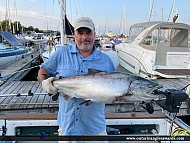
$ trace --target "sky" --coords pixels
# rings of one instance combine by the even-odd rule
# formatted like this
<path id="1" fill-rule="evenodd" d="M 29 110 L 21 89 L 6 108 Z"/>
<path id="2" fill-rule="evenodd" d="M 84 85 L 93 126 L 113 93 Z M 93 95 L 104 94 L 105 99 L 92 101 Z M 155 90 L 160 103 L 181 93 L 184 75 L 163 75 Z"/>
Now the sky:
<path id="1" fill-rule="evenodd" d="M 178 22 L 190 24 L 190 0 L 66 0 L 66 14 L 71 23 L 73 24 L 75 19 L 82 16 L 86 16 L 91 18 L 94 22 L 96 27 L 96 33 L 99 35 L 104 34 L 107 32 L 112 32 L 116 34 L 119 34 L 123 33 L 128 34 L 129 28 L 132 24 L 150 21 L 169 21 L 173 20 L 168 17 L 172 17 L 178 13 L 179 17 Z M 0 21 L 4 20 L 7 14 L 12 21 L 20 21 L 22 25 L 26 27 L 31 26 L 36 27 L 43 30 L 60 30 L 60 9 L 58 0 L 0 0 Z M 9 10 L 6 15 L 6 6 Z"/>

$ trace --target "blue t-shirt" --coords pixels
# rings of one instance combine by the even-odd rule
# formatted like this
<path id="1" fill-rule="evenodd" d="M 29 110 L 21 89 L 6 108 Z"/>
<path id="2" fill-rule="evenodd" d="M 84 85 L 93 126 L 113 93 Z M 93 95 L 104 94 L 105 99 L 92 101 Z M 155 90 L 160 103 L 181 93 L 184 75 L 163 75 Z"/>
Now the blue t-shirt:
<path id="1" fill-rule="evenodd" d="M 59 107 L 57 123 L 62 129 L 64 135 L 81 135 L 96 134 L 106 129 L 105 114 L 105 103 L 97 103 L 93 102 L 87 106 L 85 104 L 79 105 L 85 99 L 77 98 L 73 98 L 65 100 L 63 96 L 59 96 Z M 57 74 L 60 76 L 66 77 L 87 74 L 89 69 L 94 69 L 102 71 L 115 71 L 115 68 L 109 56 L 105 54 L 98 50 L 94 47 L 93 53 L 89 56 L 85 58 L 82 56 L 76 47 L 76 45 L 68 45 L 64 46 L 60 46 L 46 62 L 41 65 L 41 68 L 46 69 L 50 76 L 56 76 Z"/>

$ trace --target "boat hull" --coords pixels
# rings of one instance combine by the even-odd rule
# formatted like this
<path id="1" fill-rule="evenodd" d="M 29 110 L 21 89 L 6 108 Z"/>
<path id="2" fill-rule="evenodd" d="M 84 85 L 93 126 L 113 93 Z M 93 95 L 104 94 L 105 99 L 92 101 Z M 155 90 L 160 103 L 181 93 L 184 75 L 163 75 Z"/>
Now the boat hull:
<path id="1" fill-rule="evenodd" d="M 28 48 L 20 48 L 16 49 L 8 50 L 7 51 L 5 50 L 0 52 L 0 60 L 1 58 L 0 63 L 0 67 L 1 67 L 8 64 L 9 63 L 13 62 L 14 61 L 19 58 L 21 58 L 28 53 Z"/>
<path id="2" fill-rule="evenodd" d="M 147 78 L 155 78 L 159 77 L 170 78 L 190 78 L 190 52 L 188 46 L 188 41 L 189 37 L 188 36 L 190 32 L 190 26 L 182 23 L 160 22 L 148 22 L 146 23 L 141 23 L 131 26 L 130 30 L 130 34 L 128 38 L 124 43 L 119 44 L 115 46 L 119 60 L 120 65 L 129 71 L 133 73 L 141 76 Z"/>

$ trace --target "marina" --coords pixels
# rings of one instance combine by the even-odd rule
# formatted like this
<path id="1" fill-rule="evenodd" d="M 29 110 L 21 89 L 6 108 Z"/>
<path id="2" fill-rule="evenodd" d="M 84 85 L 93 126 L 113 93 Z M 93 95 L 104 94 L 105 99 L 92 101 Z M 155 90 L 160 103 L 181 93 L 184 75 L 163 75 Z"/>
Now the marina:
<path id="1" fill-rule="evenodd" d="M 189 96 L 185 93 L 186 89 L 190 82 L 189 59 L 189 40 L 190 25 L 176 22 L 177 18 L 172 22 L 150 22 L 150 20 L 153 16 L 154 1 L 152 2 L 149 22 L 145 23 L 136 24 L 132 25 L 129 36 L 126 35 L 125 9 L 125 5 L 122 5 L 123 9 L 121 21 L 120 22 L 119 35 L 107 31 L 107 17 L 106 20 L 105 29 L 103 34 L 96 37 L 95 44 L 97 48 L 109 56 L 113 62 L 117 72 L 124 73 L 130 75 L 127 80 L 135 76 L 129 82 L 128 90 L 125 94 L 125 98 L 117 98 L 105 105 L 106 129 L 108 135 L 103 137 L 109 138 L 110 143 L 126 141 L 130 143 L 139 142 L 144 137 L 150 137 L 149 140 L 143 141 L 147 143 L 187 143 L 190 135 L 190 103 Z M 48 17 L 45 13 L 45 23 L 47 30 L 42 31 L 29 25 L 28 30 L 28 39 L 24 39 L 26 44 L 32 43 L 32 47 L 30 47 L 30 52 L 11 61 L 0 67 L 0 137 L 7 137 L 11 143 L 31 143 L 35 141 L 42 142 L 56 143 L 59 136 L 58 130 L 57 117 L 59 105 L 59 96 L 52 96 L 43 90 L 37 76 L 40 64 L 49 58 L 60 44 L 74 44 L 73 35 L 74 28 L 68 19 L 73 19 L 66 14 L 66 1 L 62 0 L 58 4 L 60 9 L 59 28 L 60 31 L 48 31 L 48 26 L 57 25 L 51 23 L 57 21 L 52 19 L 48 25 Z M 133 98 L 135 100 L 126 100 L 135 95 L 132 90 L 133 86 L 142 96 L 137 96 Z M 118 79 L 117 84 L 111 84 L 112 88 L 122 85 Z M 155 96 L 161 94 L 162 98 L 154 99 L 148 95 Z M 7 33 L 7 38 L 3 35 L 1 36 L 8 41 L 11 36 Z M 151 82 L 164 87 L 153 86 L 153 84 L 145 84 Z M 6 0 L 6 12 L 9 8 L 8 0 Z M 44 12 L 49 12 L 51 9 L 45 10 L 45 0 L 44 2 Z M 79 106 L 91 106 L 86 104 L 79 104 Z M 104 88 L 110 83 L 102 84 Z M 165 137 L 167 138 L 159 140 L 158 137 Z M 4 22 L 8 23 L 11 21 L 6 19 Z M 93 95 L 99 91 L 93 90 Z M 5 17 L 11 16 L 7 12 Z M 112 20 L 115 21 L 119 14 Z M 131 141 L 129 137 L 135 137 Z M 52 14 L 50 17 L 54 17 L 52 9 Z M 174 0 L 171 12 L 175 3 Z M 14 6 L 16 10 L 16 0 Z M 17 30 L 19 29 L 17 20 Z M 3 44 L 5 40 L 0 40 Z M 5 24 L 4 28 L 9 27 Z M 96 28 L 98 34 L 98 26 Z M 147 83 L 143 83 L 146 79 Z M 16 45 L 12 44 L 13 48 Z M 40 23 L 43 23 L 41 19 Z"/>

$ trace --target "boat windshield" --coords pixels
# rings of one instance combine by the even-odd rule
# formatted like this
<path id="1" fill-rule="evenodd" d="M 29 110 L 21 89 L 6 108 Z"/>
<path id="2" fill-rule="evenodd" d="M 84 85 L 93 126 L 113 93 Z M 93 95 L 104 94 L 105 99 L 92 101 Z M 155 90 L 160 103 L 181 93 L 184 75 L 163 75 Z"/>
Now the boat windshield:
<path id="1" fill-rule="evenodd" d="M 146 28 L 142 26 L 132 26 L 130 29 L 129 33 L 129 37 L 125 40 L 125 43 L 132 43 L 130 42 L 134 41 L 134 39 Z"/>
<path id="2" fill-rule="evenodd" d="M 159 44 L 168 46 L 173 47 L 188 47 L 188 29 L 179 28 L 163 27 L 157 27 L 159 28 L 155 29 L 149 33 L 143 41 L 142 44 L 149 45 L 154 46 L 152 45 L 157 45 Z"/>

